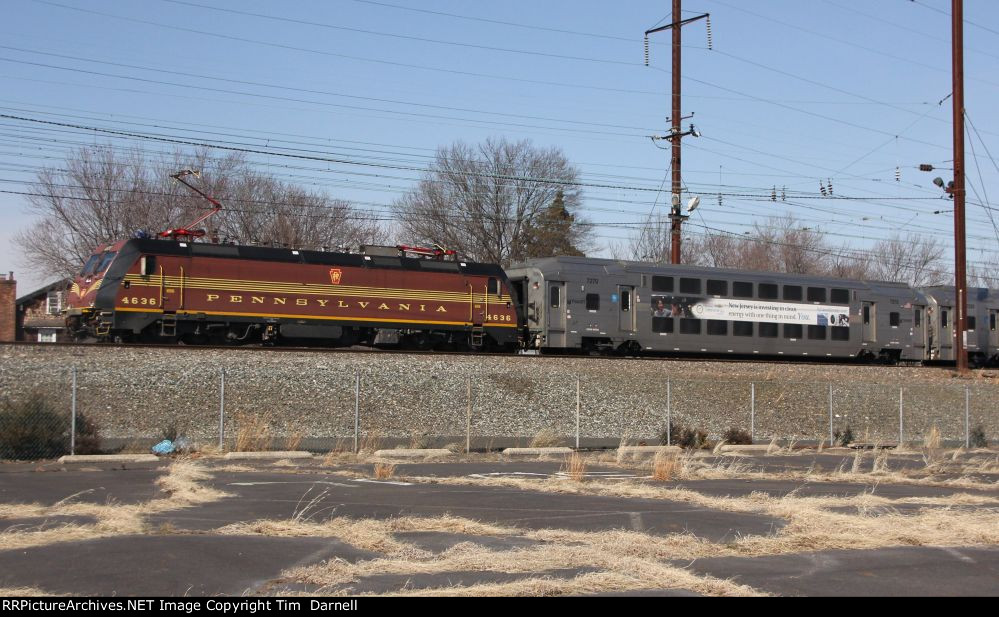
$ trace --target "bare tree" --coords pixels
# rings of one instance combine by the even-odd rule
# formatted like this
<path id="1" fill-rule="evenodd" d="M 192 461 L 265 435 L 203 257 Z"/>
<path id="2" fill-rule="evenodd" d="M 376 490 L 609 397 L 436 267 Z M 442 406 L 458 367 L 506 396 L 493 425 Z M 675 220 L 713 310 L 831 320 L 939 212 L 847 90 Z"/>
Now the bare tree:
<path id="1" fill-rule="evenodd" d="M 207 149 L 153 157 L 138 149 L 118 150 L 109 145 L 81 148 L 66 161 L 64 170 L 47 169 L 39 172 L 30 202 L 30 211 L 37 215 L 36 223 L 19 233 L 15 240 L 23 251 L 24 265 L 41 274 L 60 277 L 72 274 L 96 246 L 133 236 L 139 230 L 156 232 L 188 223 L 211 206 L 171 179 L 169 175 L 186 168 L 203 171 L 198 186 L 224 203 L 222 212 L 208 221 L 208 236 L 246 242 L 276 243 L 299 247 L 332 247 L 369 242 L 382 235 L 377 223 L 357 217 L 349 203 L 278 181 L 272 177 L 255 171 L 240 153 L 214 157 Z"/>
<path id="2" fill-rule="evenodd" d="M 435 159 L 417 187 L 394 204 L 401 233 L 412 243 L 436 242 L 455 250 L 468 259 L 505 265 L 522 260 L 528 255 L 539 256 L 585 251 L 590 246 L 592 231 L 580 216 L 581 190 L 575 185 L 579 173 L 559 149 L 537 149 L 528 141 L 510 142 L 503 139 L 489 139 L 475 147 L 459 142 L 439 149 Z M 556 225 L 563 236 L 557 247 L 537 246 L 552 235 L 539 230 L 547 221 Z M 561 194 L 559 207 L 565 215 L 547 216 Z"/>
<path id="3" fill-rule="evenodd" d="M 876 243 L 871 251 L 870 276 L 874 279 L 902 283 L 915 287 L 920 287 L 947 284 L 949 277 L 942 261 L 944 250 L 942 243 L 936 238 L 911 234 L 905 235 L 895 234 L 889 238 Z"/>

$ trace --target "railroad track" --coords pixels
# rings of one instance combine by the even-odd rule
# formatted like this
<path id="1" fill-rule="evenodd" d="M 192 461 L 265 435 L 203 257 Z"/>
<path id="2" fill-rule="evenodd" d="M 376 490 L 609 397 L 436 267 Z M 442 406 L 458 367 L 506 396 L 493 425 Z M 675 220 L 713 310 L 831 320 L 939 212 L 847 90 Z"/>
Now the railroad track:
<path id="1" fill-rule="evenodd" d="M 339 348 L 249 345 L 245 346 L 221 345 L 195 345 L 140 343 L 91 343 L 67 342 L 47 343 L 18 341 L 0 343 L 0 350 L 4 347 L 70 348 L 89 349 L 150 349 L 173 350 L 192 353 L 208 351 L 225 351 L 285 353 L 401 355 L 490 358 L 556 361 L 567 358 L 586 360 L 612 359 L 622 361 L 693 362 L 743 364 L 748 363 L 763 363 L 809 366 L 852 365 L 835 359 L 782 357 L 722 357 L 697 354 L 689 354 L 681 356 L 665 355 L 631 356 L 564 354 L 527 354 L 495 353 L 464 351 L 433 351 L 360 348 Z M 929 370 L 953 370 L 952 366 L 924 366 Z M 919 362 L 900 362 L 898 366 L 903 367 L 921 366 Z M 857 367 L 867 366 L 884 367 L 888 365 L 855 363 Z"/>

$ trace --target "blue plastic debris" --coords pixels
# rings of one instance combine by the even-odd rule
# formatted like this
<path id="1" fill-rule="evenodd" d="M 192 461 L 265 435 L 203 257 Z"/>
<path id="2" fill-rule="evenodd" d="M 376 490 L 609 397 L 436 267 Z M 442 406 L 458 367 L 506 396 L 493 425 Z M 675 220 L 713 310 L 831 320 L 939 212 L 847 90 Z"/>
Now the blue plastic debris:
<path id="1" fill-rule="evenodd" d="M 169 440 L 164 440 L 152 447 L 152 453 L 159 455 L 163 455 L 172 453 L 175 449 L 174 443 Z"/>

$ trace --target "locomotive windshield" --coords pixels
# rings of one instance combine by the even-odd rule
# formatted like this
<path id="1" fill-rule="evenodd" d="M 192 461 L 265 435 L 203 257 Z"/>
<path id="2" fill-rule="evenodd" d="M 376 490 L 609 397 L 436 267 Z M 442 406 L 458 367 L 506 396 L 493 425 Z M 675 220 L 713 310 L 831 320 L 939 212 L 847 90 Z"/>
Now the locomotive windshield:
<path id="1" fill-rule="evenodd" d="M 113 260 L 117 253 L 115 252 L 108 252 L 104 254 L 99 266 L 96 270 L 95 274 L 100 274 L 104 272 Z"/>
<path id="2" fill-rule="evenodd" d="M 101 258 L 101 254 L 93 254 L 87 261 L 84 266 L 83 270 L 81 272 L 81 276 L 89 276 L 93 274 L 95 269 Z"/>

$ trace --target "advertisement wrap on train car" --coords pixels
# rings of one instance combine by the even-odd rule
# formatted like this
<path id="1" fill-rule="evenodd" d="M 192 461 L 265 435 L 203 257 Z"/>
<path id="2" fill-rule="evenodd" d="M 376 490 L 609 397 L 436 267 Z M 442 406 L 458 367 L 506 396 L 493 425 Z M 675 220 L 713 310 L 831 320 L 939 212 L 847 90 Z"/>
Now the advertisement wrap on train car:
<path id="1" fill-rule="evenodd" d="M 663 295 L 653 295 L 651 305 L 653 318 L 672 317 L 729 321 L 764 322 L 843 327 L 849 327 L 849 306 L 786 303 L 748 300 L 717 298 L 698 298 L 687 296 Z"/>

